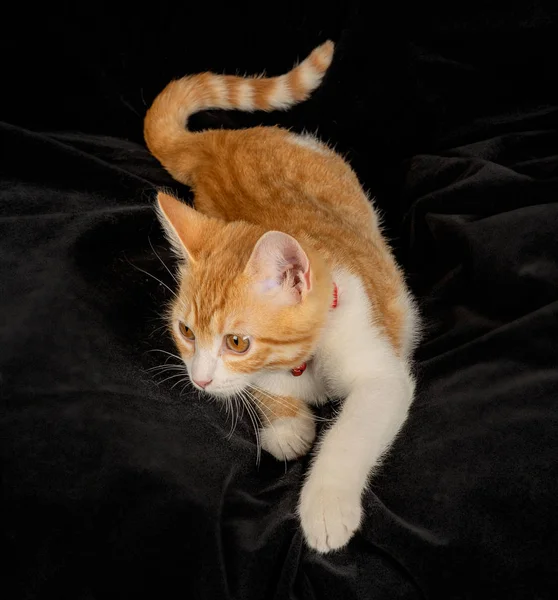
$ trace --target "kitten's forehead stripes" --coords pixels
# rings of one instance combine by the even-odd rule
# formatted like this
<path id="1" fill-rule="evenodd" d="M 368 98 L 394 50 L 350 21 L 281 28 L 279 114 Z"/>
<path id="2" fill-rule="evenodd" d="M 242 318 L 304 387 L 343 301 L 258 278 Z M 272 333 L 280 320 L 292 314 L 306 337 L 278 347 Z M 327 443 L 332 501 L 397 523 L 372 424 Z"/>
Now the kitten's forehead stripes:
<path id="1" fill-rule="evenodd" d="M 214 302 L 210 304 L 212 295 L 208 294 L 204 296 L 199 289 L 197 294 L 195 294 L 192 302 L 195 307 L 197 328 L 203 331 L 211 330 L 212 323 L 215 319 L 219 319 L 223 325 L 224 319 L 224 314 L 228 301 L 227 294 L 223 294 L 214 298 Z"/>

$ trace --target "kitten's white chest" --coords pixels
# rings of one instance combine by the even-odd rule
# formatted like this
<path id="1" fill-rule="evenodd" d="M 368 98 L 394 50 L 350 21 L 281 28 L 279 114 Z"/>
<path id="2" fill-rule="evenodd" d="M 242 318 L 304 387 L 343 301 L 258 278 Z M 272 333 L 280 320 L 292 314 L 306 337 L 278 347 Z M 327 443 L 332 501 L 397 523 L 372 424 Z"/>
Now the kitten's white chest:
<path id="1" fill-rule="evenodd" d="M 359 278 L 344 271 L 338 271 L 335 275 L 338 292 L 338 306 L 330 311 L 314 360 L 314 377 L 325 384 L 327 396 L 343 397 L 347 395 L 355 382 L 366 375 L 378 349 L 385 346 L 380 340 L 380 332 L 371 324 L 371 309 L 369 299 Z"/>
<path id="2" fill-rule="evenodd" d="M 307 366 L 306 370 L 299 376 L 294 376 L 291 371 L 269 372 L 261 373 L 256 380 L 256 384 L 268 392 L 276 396 L 288 396 L 300 399 L 309 404 L 318 404 L 322 403 L 327 399 L 328 395 L 327 391 L 319 376 L 317 376 L 314 361 L 310 361 Z"/>

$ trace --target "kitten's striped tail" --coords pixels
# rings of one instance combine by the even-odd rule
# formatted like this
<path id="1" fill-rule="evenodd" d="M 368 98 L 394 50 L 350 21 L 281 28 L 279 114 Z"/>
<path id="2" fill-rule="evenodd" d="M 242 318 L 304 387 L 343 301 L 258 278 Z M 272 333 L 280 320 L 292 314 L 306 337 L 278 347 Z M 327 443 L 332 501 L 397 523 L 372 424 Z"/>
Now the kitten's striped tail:
<path id="1" fill-rule="evenodd" d="M 276 77 L 243 77 L 205 73 L 187 76 L 169 83 L 156 99 L 146 115 L 144 123 L 144 134 L 148 149 L 173 176 L 180 161 L 183 179 L 195 165 L 196 140 L 201 134 L 192 134 L 186 129 L 189 115 L 203 110 L 222 109 L 249 111 L 262 111 L 285 110 L 307 99 L 320 84 L 332 60 L 334 48 L 333 42 L 327 41 L 318 47 L 303 61 L 287 73 Z"/>

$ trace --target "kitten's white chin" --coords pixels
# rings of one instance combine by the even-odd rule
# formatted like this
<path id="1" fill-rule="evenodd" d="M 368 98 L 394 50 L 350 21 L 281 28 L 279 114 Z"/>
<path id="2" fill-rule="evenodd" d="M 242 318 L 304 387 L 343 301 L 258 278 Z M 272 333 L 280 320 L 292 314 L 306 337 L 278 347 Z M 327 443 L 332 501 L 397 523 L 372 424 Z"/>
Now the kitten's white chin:
<path id="1" fill-rule="evenodd" d="M 227 390 L 220 390 L 206 389 L 205 392 L 210 395 L 219 399 L 224 399 L 222 400 L 228 399 L 234 396 L 235 394 L 234 392 Z"/>
<path id="2" fill-rule="evenodd" d="M 210 395 L 220 399 L 228 399 L 233 397 L 240 393 L 246 386 L 215 386 L 212 384 L 205 388 L 200 390 Z"/>

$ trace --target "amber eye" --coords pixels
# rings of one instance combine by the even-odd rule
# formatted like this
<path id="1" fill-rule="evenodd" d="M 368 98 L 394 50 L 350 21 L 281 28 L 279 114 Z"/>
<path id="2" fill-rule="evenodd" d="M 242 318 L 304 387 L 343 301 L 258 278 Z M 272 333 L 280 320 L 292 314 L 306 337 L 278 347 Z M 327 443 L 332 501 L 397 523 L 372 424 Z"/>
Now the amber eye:
<path id="1" fill-rule="evenodd" d="M 180 322 L 179 325 L 179 329 L 181 333 L 184 338 L 190 341 L 194 341 L 195 340 L 195 336 L 191 329 L 182 322 Z"/>
<path id="2" fill-rule="evenodd" d="M 239 353 L 245 353 L 250 346 L 250 342 L 249 338 L 233 334 L 225 336 L 225 341 L 228 348 L 234 352 Z"/>

